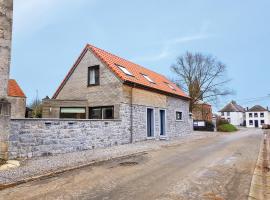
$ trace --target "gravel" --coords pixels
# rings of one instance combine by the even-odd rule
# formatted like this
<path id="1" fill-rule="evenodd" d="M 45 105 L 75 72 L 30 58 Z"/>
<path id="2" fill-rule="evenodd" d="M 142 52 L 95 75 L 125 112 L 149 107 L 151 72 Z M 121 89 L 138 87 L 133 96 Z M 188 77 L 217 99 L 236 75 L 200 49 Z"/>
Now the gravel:
<path id="1" fill-rule="evenodd" d="M 196 131 L 189 135 L 178 138 L 170 141 L 162 140 L 160 141 L 150 140 L 133 144 L 129 144 L 117 146 L 112 147 L 104 149 L 99 149 L 83 151 L 57 155 L 53 156 L 43 157 L 34 158 L 22 161 L 20 167 L 3 171 L 0 171 L 0 184 L 4 185 L 8 184 L 12 184 L 21 181 L 34 178 L 40 176 L 47 175 L 51 173 L 63 171 L 72 168 L 74 168 L 89 164 L 92 164 L 96 162 L 109 160 L 114 158 L 121 157 L 152 150 L 156 150 L 161 148 L 165 146 L 176 145 L 183 143 L 194 141 L 201 139 L 210 137 L 214 137 L 220 134 L 215 132 L 200 132 Z"/>

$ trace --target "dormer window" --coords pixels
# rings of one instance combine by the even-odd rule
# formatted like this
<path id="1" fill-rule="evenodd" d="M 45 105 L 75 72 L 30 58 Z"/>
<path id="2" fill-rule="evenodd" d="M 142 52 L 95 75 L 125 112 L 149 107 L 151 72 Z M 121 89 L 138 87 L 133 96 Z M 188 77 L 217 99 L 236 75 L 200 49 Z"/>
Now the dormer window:
<path id="1" fill-rule="evenodd" d="M 142 74 L 143 77 L 151 83 L 155 83 L 148 75 Z"/>
<path id="2" fill-rule="evenodd" d="M 118 68 L 127 75 L 132 76 L 134 75 L 124 67 L 120 65 L 117 65 Z"/>

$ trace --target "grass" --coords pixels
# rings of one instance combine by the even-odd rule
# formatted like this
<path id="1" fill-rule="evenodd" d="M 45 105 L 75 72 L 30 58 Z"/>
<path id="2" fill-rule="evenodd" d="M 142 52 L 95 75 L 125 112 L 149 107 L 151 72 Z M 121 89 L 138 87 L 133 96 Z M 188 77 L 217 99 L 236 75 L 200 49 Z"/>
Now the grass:
<path id="1" fill-rule="evenodd" d="M 221 132 L 234 132 L 238 130 L 234 125 L 230 124 L 223 124 L 219 126 L 218 127 L 218 131 Z"/>

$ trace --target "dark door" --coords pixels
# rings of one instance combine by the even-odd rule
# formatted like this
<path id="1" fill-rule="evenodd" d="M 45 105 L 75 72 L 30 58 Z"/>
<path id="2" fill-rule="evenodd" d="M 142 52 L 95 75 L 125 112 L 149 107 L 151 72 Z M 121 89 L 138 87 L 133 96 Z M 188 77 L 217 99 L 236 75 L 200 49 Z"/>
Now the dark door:
<path id="1" fill-rule="evenodd" d="M 258 128 L 259 126 L 258 120 L 255 120 L 255 127 Z"/>
<path id="2" fill-rule="evenodd" d="M 147 137 L 153 137 L 154 135 L 154 113 L 153 109 L 149 108 L 147 108 Z"/>
<path id="3" fill-rule="evenodd" d="M 160 110 L 160 136 L 165 136 L 165 110 Z"/>

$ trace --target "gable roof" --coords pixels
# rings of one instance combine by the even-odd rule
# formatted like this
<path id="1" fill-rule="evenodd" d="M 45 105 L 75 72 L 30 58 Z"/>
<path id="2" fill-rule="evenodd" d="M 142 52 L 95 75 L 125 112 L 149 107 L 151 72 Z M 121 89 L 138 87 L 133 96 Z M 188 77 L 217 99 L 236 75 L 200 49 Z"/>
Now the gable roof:
<path id="1" fill-rule="evenodd" d="M 232 101 L 228 104 L 221 110 L 218 112 L 245 112 L 245 110 L 242 106 L 238 105 L 235 101 Z"/>
<path id="2" fill-rule="evenodd" d="M 267 109 L 259 105 L 256 105 L 254 106 L 250 109 L 248 109 L 248 112 L 262 112 L 269 111 Z"/>
<path id="3" fill-rule="evenodd" d="M 11 79 L 9 79 L 8 84 L 8 96 L 13 97 L 19 97 L 26 98 L 25 94 L 24 93 L 16 81 L 17 80 Z"/>
<path id="4" fill-rule="evenodd" d="M 105 65 L 111 69 L 111 70 L 123 83 L 135 85 L 137 87 L 142 87 L 146 89 L 151 89 L 155 91 L 177 96 L 182 98 L 189 99 L 188 95 L 187 95 L 178 87 L 164 76 L 148 69 L 112 54 L 106 51 L 89 44 L 88 43 L 78 59 L 73 66 L 55 93 L 52 98 L 56 98 L 65 84 L 76 68 L 87 51 L 89 50 L 94 53 L 94 55 L 102 61 Z M 120 66 L 125 68 L 133 75 L 128 75 L 123 72 L 119 67 Z M 147 75 L 154 83 L 147 80 L 143 75 Z"/>

